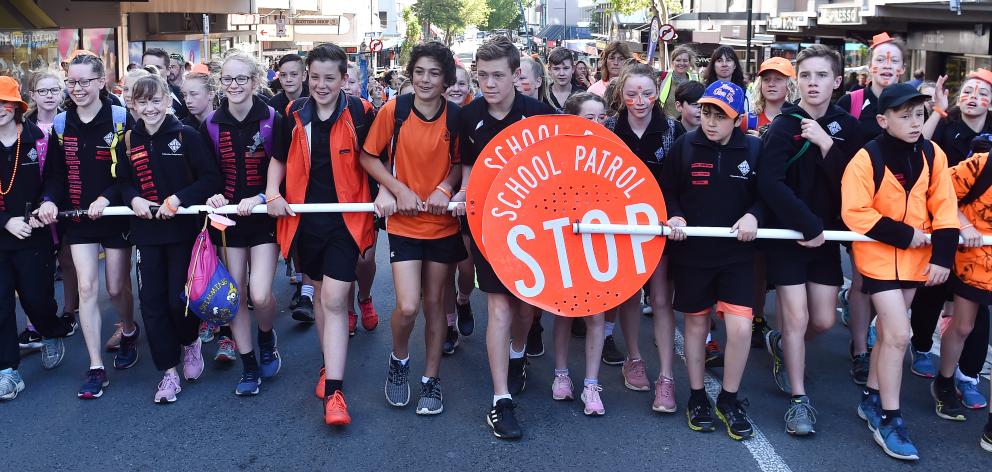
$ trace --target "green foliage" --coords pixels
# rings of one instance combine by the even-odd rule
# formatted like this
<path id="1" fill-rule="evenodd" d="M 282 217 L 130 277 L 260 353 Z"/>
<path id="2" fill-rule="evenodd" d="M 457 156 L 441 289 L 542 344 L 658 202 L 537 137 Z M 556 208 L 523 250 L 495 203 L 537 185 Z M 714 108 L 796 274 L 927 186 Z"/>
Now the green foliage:
<path id="1" fill-rule="evenodd" d="M 420 21 L 417 17 L 412 8 L 405 8 L 402 13 L 402 17 L 406 26 L 404 37 L 404 41 L 402 45 L 399 60 L 399 64 L 405 64 L 408 60 L 413 46 L 420 41 Z"/>
<path id="2" fill-rule="evenodd" d="M 411 8 L 422 24 L 425 39 L 430 39 L 428 27 L 433 24 L 443 32 L 443 43 L 450 45 L 456 35 L 463 31 L 465 26 L 483 24 L 487 21 L 489 14 L 489 8 L 485 0 L 418 0 Z"/>
<path id="3" fill-rule="evenodd" d="M 489 31 L 504 29 L 514 31 L 518 30 L 523 22 L 520 12 L 519 0 L 487 0 L 487 4 L 490 10 L 489 17 L 487 22 L 479 26 L 480 30 Z"/>

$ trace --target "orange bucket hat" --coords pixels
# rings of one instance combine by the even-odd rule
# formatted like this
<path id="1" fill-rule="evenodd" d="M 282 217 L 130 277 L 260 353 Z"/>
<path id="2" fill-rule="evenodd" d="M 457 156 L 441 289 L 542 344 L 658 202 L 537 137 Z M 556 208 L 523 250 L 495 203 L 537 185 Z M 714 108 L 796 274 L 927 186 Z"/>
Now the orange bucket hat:
<path id="1" fill-rule="evenodd" d="M 10 102 L 18 105 L 22 112 L 26 112 L 28 108 L 27 103 L 22 100 L 20 92 L 20 85 L 14 78 L 7 76 L 0 76 L 0 101 Z"/>

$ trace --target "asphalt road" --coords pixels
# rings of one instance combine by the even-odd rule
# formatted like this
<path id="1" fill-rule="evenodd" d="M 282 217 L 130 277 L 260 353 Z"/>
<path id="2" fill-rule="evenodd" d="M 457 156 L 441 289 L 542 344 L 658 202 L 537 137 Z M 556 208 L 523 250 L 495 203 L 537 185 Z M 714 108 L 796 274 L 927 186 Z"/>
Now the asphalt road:
<path id="1" fill-rule="evenodd" d="M 221 366 L 211 361 L 217 343 L 206 344 L 207 369 L 199 382 L 185 383 L 177 403 L 163 406 L 151 403 L 160 375 L 154 368 L 143 340 L 139 365 L 127 371 L 110 371 L 111 385 L 100 400 L 80 401 L 75 395 L 87 366 L 81 334 L 68 340 L 66 362 L 54 372 L 42 371 L 38 354 L 27 355 L 20 368 L 28 388 L 13 402 L 0 403 L 0 450 L 4 451 L 3 470 L 412 470 L 562 470 L 580 467 L 589 470 L 930 470 L 941 469 L 992 471 L 992 456 L 977 446 L 988 412 L 974 410 L 963 424 L 948 422 L 934 416 L 926 379 L 904 376 L 903 411 L 923 458 L 913 466 L 886 457 L 872 440 L 864 422 L 855 415 L 860 389 L 849 380 L 846 330 L 839 325 L 808 347 L 808 389 L 819 413 L 815 437 L 795 438 L 785 434 L 783 418 L 788 398 L 773 385 L 768 353 L 752 349 L 741 395 L 750 401 L 749 413 L 763 437 L 739 444 L 720 431 L 706 434 L 689 431 L 683 411 L 688 391 L 684 365 L 676 364 L 676 386 L 680 410 L 672 416 L 651 412 L 651 393 L 625 390 L 619 367 L 602 366 L 601 376 L 606 417 L 584 418 L 580 402 L 552 402 L 551 316 L 545 316 L 547 355 L 531 361 L 527 390 L 516 398 L 525 436 L 520 442 L 507 442 L 493 438 L 484 421 L 492 397 L 484 341 L 486 304 L 482 293 L 476 292 L 471 299 L 477 318 L 476 334 L 464 339 L 457 353 L 441 364 L 446 410 L 437 417 L 417 417 L 413 404 L 401 409 L 388 406 L 382 394 L 390 342 L 388 319 L 394 305 L 384 237 L 379 247 L 379 271 L 373 297 L 383 320 L 376 332 L 361 331 L 351 339 L 345 387 L 353 424 L 341 430 L 323 425 L 321 403 L 312 394 L 321 359 L 314 329 L 297 325 L 284 310 L 277 323 L 283 366 L 278 377 L 263 384 L 258 397 L 240 398 L 232 394 L 240 374 L 240 365 Z M 650 318 L 644 318 L 641 331 L 649 377 L 657 376 L 658 361 L 650 337 Z M 422 332 L 419 324 L 413 339 L 412 378 L 423 369 Z M 572 341 L 570 365 L 575 380 L 583 369 L 581 341 Z M 281 266 L 276 286 L 280 306 L 285 307 L 292 292 Z M 116 315 L 105 298 L 105 335 L 110 335 Z"/>

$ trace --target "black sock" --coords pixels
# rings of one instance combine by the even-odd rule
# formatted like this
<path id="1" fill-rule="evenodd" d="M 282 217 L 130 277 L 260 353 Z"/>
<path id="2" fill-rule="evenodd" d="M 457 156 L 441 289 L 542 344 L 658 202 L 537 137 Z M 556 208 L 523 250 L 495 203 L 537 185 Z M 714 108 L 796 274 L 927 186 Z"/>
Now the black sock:
<path id="1" fill-rule="evenodd" d="M 901 417 L 901 409 L 891 410 L 886 410 L 882 409 L 882 423 L 887 424 L 896 418 Z"/>
<path id="2" fill-rule="evenodd" d="M 343 386 L 343 380 L 325 379 L 325 396 L 329 397 L 334 393 L 342 390 Z"/>
<path id="3" fill-rule="evenodd" d="M 690 389 L 690 402 L 697 403 L 707 402 L 708 400 L 704 389 Z"/>
<path id="4" fill-rule="evenodd" d="M 717 398 L 717 404 L 731 404 L 737 400 L 737 392 L 729 392 L 725 390 L 721 389 L 721 391 Z"/>
<path id="5" fill-rule="evenodd" d="M 868 395 L 877 396 L 881 395 L 880 394 L 879 390 L 868 387 L 866 387 L 866 391 Z"/>
<path id="6" fill-rule="evenodd" d="M 272 330 L 266 332 L 258 328 L 258 341 L 259 345 L 264 345 L 262 344 L 270 345 L 275 342 L 274 336 Z"/>
<path id="7" fill-rule="evenodd" d="M 230 326 L 228 325 L 222 325 L 219 329 L 219 336 L 225 336 L 229 338 L 233 339 L 233 334 Z"/>
<path id="8" fill-rule="evenodd" d="M 258 371 L 258 366 L 256 358 L 254 351 L 253 351 L 239 355 L 242 361 L 244 370 L 247 371 Z"/>
<path id="9" fill-rule="evenodd" d="M 950 390 L 954 388 L 954 377 L 943 377 L 939 372 L 935 379 L 935 387 L 939 390 L 943 391 Z"/>

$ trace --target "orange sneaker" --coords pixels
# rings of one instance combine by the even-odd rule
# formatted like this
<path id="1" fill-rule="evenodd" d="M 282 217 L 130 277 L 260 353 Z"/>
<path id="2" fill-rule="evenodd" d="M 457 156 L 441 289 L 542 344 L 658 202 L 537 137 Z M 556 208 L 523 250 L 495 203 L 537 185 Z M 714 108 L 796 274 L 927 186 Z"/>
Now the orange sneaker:
<path id="1" fill-rule="evenodd" d="M 320 370 L 319 377 L 315 390 L 315 393 L 318 399 L 324 399 L 325 395 L 325 379 L 326 381 L 325 372 L 325 368 L 322 367 Z"/>
<path id="2" fill-rule="evenodd" d="M 362 327 L 367 331 L 371 331 L 375 329 L 379 323 L 379 317 L 372 301 L 371 296 L 369 299 L 363 302 L 359 300 L 359 306 L 361 314 Z"/>
<path id="3" fill-rule="evenodd" d="M 347 406 L 343 395 L 339 390 L 332 395 L 324 399 L 324 420 L 327 425 L 342 426 L 349 425 L 351 421 L 350 415 L 348 413 Z"/>
<path id="4" fill-rule="evenodd" d="M 349 311 L 348 316 L 349 336 L 354 336 L 356 333 L 358 320 L 358 316 L 355 312 Z"/>

